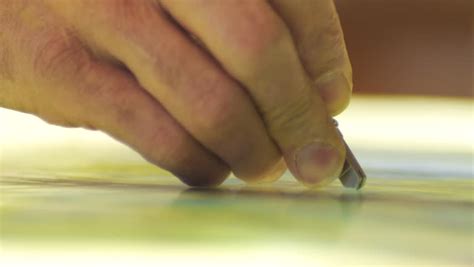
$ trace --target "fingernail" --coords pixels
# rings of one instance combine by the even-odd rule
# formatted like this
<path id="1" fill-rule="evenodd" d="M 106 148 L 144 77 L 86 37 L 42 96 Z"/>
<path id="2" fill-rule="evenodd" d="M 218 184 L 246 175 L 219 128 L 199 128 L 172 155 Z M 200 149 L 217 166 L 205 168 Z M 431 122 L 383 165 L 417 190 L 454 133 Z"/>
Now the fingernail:
<path id="1" fill-rule="evenodd" d="M 303 183 L 311 185 L 317 185 L 324 184 L 329 181 L 331 181 L 339 174 L 340 168 L 342 165 L 342 158 L 334 146 L 326 143 L 318 142 L 314 142 L 305 146 L 298 151 L 295 158 L 296 162 L 295 163 L 298 174 Z"/>
<path id="2" fill-rule="evenodd" d="M 318 89 L 324 101 L 328 107 L 331 114 L 337 114 L 343 111 L 348 105 L 352 89 L 352 85 L 344 74 L 340 72 L 331 72 L 324 75 L 315 81 L 316 88 Z"/>

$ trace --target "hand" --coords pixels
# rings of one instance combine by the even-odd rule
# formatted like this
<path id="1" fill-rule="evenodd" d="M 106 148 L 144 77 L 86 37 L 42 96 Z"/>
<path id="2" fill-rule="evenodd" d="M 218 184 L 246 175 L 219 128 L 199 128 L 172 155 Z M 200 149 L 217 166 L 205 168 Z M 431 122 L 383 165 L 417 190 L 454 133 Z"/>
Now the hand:
<path id="1" fill-rule="evenodd" d="M 349 101 L 351 89 L 351 71 L 337 15 L 332 0 L 274 0 L 270 2 L 259 0 L 193 0 L 130 1 L 124 0 L 0 0 L 0 106 L 35 114 L 53 124 L 102 130 L 135 149 L 151 162 L 168 170 L 189 185 L 213 185 L 221 183 L 231 171 L 239 178 L 250 182 L 272 180 L 279 177 L 287 166 L 298 179 L 307 185 L 322 185 L 338 176 L 346 153 L 330 118 L 344 109 Z"/>

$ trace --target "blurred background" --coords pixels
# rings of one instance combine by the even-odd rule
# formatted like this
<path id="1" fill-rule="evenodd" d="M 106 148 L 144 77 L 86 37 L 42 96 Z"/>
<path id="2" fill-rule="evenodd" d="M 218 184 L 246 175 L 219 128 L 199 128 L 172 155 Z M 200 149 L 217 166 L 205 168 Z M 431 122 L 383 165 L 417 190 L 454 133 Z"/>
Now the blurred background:
<path id="1" fill-rule="evenodd" d="M 473 0 L 393 0 L 385 1 L 373 0 L 335 0 L 344 32 L 349 53 L 353 65 L 355 93 L 363 93 L 455 96 L 472 97 L 473 91 L 473 70 L 472 66 L 473 52 L 473 14 Z"/>

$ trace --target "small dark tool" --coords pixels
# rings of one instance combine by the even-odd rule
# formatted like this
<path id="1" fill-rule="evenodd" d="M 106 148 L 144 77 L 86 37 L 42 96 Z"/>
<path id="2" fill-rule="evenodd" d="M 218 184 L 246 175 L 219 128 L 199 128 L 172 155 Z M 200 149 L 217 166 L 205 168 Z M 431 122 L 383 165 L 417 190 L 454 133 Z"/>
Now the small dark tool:
<path id="1" fill-rule="evenodd" d="M 351 150 L 343 138 L 343 140 L 346 150 L 346 156 L 343 168 L 339 177 L 339 179 L 344 186 L 350 188 L 354 188 L 358 190 L 364 186 L 366 179 L 366 175 L 355 157 Z M 338 124 L 336 120 L 334 120 L 334 125 L 335 123 L 336 128 L 341 136 L 342 138 L 342 134 L 338 128 L 337 129 Z"/>

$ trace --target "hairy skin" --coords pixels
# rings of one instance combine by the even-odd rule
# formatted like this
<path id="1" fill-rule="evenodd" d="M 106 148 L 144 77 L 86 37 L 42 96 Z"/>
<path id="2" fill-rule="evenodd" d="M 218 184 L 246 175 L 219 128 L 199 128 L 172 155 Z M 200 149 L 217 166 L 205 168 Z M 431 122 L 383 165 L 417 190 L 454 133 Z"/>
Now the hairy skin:
<path id="1" fill-rule="evenodd" d="M 249 182 L 273 181 L 288 167 L 298 179 L 311 186 L 323 184 L 336 177 L 342 166 L 345 150 L 329 118 L 342 111 L 348 103 L 352 86 L 350 65 L 336 11 L 331 0 L 307 1 L 302 0 L 244 1 L 229 0 L 224 3 L 217 0 L 184 1 L 122 0 L 0 0 L 0 106 L 34 114 L 52 124 L 101 130 L 136 150 L 151 162 L 170 171 L 187 184 L 198 186 L 220 184 L 231 171 L 238 177 Z M 324 161 L 319 160 L 321 151 L 327 155 Z"/>

